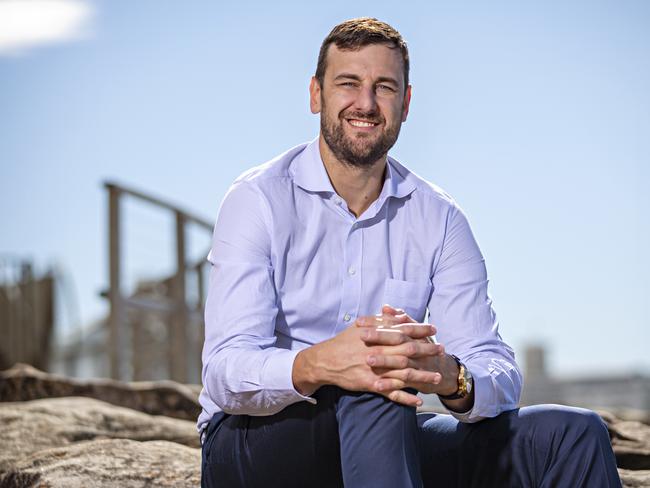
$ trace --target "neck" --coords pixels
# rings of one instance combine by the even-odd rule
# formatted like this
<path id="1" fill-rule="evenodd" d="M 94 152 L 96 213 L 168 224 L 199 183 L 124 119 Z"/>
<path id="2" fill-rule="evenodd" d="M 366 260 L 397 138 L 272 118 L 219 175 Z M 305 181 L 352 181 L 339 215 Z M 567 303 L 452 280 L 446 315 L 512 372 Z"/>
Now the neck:
<path id="1" fill-rule="evenodd" d="M 345 200 L 350 211 L 358 218 L 378 197 L 383 186 L 386 163 L 386 155 L 379 159 L 369 167 L 357 167 L 338 160 L 321 135 L 319 139 L 320 154 L 333 187 L 337 194 Z"/>

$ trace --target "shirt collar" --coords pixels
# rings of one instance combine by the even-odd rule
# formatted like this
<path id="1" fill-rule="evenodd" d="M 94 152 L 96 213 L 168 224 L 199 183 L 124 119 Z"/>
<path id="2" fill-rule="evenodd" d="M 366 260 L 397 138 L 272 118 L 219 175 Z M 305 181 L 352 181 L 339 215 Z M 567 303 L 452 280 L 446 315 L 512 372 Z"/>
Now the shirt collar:
<path id="1" fill-rule="evenodd" d="M 293 179 L 295 183 L 306 191 L 315 192 L 328 192 L 335 193 L 324 165 L 320 156 L 319 143 L 318 137 L 306 145 L 303 151 L 298 154 L 292 163 L 293 169 Z"/>
<path id="2" fill-rule="evenodd" d="M 381 193 L 388 197 L 404 198 L 414 191 L 416 187 L 412 180 L 413 177 L 407 169 L 394 159 L 389 156 L 387 158 L 387 168 L 384 186 Z"/>
<path id="3" fill-rule="evenodd" d="M 312 192 L 322 192 L 335 193 L 320 154 L 318 137 L 306 145 L 304 150 L 297 155 L 292 164 L 293 168 L 293 179 L 296 184 L 305 190 Z M 392 158 L 388 156 L 384 185 L 377 201 L 382 201 L 390 197 L 402 198 L 415 191 L 415 186 L 411 180 L 408 170 Z"/>

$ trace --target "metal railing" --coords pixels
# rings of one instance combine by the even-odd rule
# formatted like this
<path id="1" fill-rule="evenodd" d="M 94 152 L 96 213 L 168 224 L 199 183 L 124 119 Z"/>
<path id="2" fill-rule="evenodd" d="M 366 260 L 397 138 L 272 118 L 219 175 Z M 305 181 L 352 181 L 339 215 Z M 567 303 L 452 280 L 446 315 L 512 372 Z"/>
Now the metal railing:
<path id="1" fill-rule="evenodd" d="M 128 316 L 147 314 L 161 314 L 168 327 L 167 355 L 171 380 L 182 382 L 197 382 L 198 378 L 188 375 L 188 358 L 197 358 L 199 371 L 203 339 L 202 314 L 204 292 L 203 268 L 207 262 L 204 258 L 195 263 L 188 263 L 186 256 L 186 226 L 191 223 L 212 233 L 211 223 L 161 199 L 113 182 L 108 181 L 103 184 L 108 193 L 108 223 L 109 289 L 104 294 L 110 303 L 110 313 L 107 321 L 110 376 L 115 379 L 130 380 L 150 379 L 142 377 L 144 366 L 141 351 L 146 340 L 141 323 L 137 320 L 131 322 L 132 330 L 127 330 Z M 172 213 L 175 219 L 175 274 L 160 282 L 169 285 L 170 291 L 164 299 L 159 296 L 154 299 L 139 295 L 125 296 L 122 292 L 122 262 L 121 243 L 123 237 L 121 227 L 121 200 L 126 197 L 136 199 Z M 197 276 L 198 301 L 191 308 L 187 302 L 187 289 L 186 276 L 192 270 Z M 189 323 L 200 322 L 198 337 L 189 337 Z M 129 362 L 126 356 L 130 350 L 131 374 L 127 374 L 126 366 Z"/>

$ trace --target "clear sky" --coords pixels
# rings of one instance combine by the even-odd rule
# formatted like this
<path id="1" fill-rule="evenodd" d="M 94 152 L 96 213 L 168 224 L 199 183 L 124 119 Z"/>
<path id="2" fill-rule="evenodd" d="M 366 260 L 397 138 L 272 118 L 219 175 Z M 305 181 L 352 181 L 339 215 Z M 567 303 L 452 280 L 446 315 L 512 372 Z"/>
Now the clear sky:
<path id="1" fill-rule="evenodd" d="M 108 308 L 97 292 L 107 286 L 106 198 L 100 182 L 109 178 L 172 200 L 212 221 L 231 181 L 246 169 L 318 134 L 318 118 L 309 113 L 307 89 L 322 39 L 337 22 L 356 16 L 373 16 L 391 23 L 405 36 L 411 51 L 413 95 L 410 115 L 391 154 L 419 174 L 449 191 L 466 211 L 487 261 L 491 290 L 504 338 L 521 353 L 526 344 L 539 342 L 549 347 L 552 371 L 558 375 L 650 371 L 650 191 L 650 3 L 644 0 L 444 1 L 213 2 L 209 1 L 41 0 L 37 3 L 69 8 L 68 17 L 42 39 L 8 44 L 9 8 L 18 0 L 0 0 L 0 253 L 33 259 L 41 268 L 56 262 L 74 284 L 83 324 L 102 316 Z M 173 256 L 172 228 L 167 218 L 130 204 L 126 225 L 127 276 L 131 281 L 171 269 Z M 194 252 L 206 243 L 193 239 Z"/>

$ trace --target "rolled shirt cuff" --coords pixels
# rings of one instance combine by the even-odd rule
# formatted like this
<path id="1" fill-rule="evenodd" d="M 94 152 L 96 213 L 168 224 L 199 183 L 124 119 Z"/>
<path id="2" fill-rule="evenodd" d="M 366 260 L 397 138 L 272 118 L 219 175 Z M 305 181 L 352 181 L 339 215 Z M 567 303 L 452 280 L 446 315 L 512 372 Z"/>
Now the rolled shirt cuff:
<path id="1" fill-rule="evenodd" d="M 292 378 L 293 365 L 299 350 L 295 350 L 277 349 L 267 361 L 261 375 L 261 384 L 268 390 L 282 391 L 287 396 L 285 400 L 287 405 L 301 401 L 306 401 L 313 404 L 317 403 L 316 399 L 312 397 L 303 395 L 295 389 Z"/>
<path id="2" fill-rule="evenodd" d="M 456 412 L 448 408 L 442 399 L 441 402 L 450 414 L 459 421 L 465 423 L 474 423 L 488 417 L 492 417 L 497 415 L 497 410 L 494 404 L 494 394 L 492 380 L 489 372 L 479 366 L 473 365 L 468 365 L 465 363 L 471 374 L 473 379 L 474 403 L 471 409 L 465 412 Z"/>

